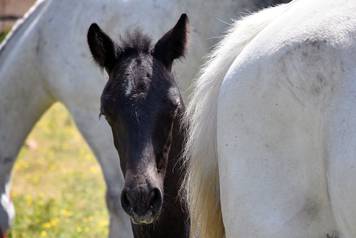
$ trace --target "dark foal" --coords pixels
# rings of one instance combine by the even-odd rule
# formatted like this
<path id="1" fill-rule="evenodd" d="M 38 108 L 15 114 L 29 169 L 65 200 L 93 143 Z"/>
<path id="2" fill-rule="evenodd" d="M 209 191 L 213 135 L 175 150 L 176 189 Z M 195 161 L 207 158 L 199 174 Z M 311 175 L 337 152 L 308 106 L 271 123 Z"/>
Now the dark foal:
<path id="1" fill-rule="evenodd" d="M 101 97 L 101 112 L 111 126 L 115 145 L 120 157 L 121 168 L 125 178 L 125 185 L 121 195 L 121 202 L 123 208 L 131 218 L 133 230 L 135 237 L 173 238 L 189 237 L 189 216 L 185 200 L 179 196 L 179 191 L 185 171 L 179 159 L 182 154 L 185 132 L 182 127 L 181 118 L 184 111 L 184 105 L 171 71 L 173 61 L 184 55 L 188 34 L 188 18 L 184 13 L 176 25 L 168 32 L 152 47 L 150 38 L 137 31 L 129 35 L 118 45 L 95 24 L 91 25 L 88 32 L 88 41 L 91 52 L 98 65 L 107 71 L 109 78 Z"/>

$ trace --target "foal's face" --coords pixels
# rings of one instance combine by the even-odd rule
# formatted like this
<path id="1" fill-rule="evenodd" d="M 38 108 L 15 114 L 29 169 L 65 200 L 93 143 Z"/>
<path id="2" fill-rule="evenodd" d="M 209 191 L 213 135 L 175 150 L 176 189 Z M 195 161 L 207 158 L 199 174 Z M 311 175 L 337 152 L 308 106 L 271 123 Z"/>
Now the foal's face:
<path id="1" fill-rule="evenodd" d="M 125 186 L 122 192 L 122 205 L 126 212 L 132 216 L 134 223 L 151 223 L 159 213 L 163 200 L 163 184 L 171 142 L 173 123 L 180 105 L 180 98 L 177 87 L 172 83 L 170 74 L 164 66 L 151 55 L 135 53 L 124 58 L 113 70 L 101 98 L 101 112 L 106 118 L 112 129 L 115 144 L 120 156 L 121 167 L 125 177 Z"/>
<path id="2" fill-rule="evenodd" d="M 172 139 L 172 129 L 181 106 L 181 98 L 177 87 L 170 72 L 173 60 L 183 55 L 185 50 L 187 29 L 187 17 L 183 14 L 175 27 L 161 38 L 154 47 L 151 47 L 148 38 L 139 33 L 132 34 L 121 46 L 114 43 L 97 25 L 93 24 L 89 29 L 88 40 L 91 51 L 98 64 L 106 69 L 109 75 L 109 79 L 103 91 L 101 98 L 101 112 L 111 126 L 115 145 L 120 157 L 121 168 L 125 177 L 125 184 L 121 197 L 121 202 L 124 209 L 131 217 L 134 223 L 145 224 L 151 223 L 159 216 L 163 203 L 164 181 Z"/>

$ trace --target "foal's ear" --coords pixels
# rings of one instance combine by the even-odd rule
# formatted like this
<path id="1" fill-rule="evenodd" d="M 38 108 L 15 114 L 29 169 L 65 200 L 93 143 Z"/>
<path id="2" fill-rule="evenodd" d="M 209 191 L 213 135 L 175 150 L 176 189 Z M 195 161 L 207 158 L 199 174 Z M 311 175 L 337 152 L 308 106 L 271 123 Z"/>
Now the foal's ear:
<path id="1" fill-rule="evenodd" d="M 118 46 L 114 43 L 108 35 L 103 32 L 99 26 L 94 22 L 89 28 L 87 36 L 88 44 L 93 57 L 98 65 L 104 68 L 109 72 L 113 67 L 118 56 L 120 50 Z"/>
<path id="2" fill-rule="evenodd" d="M 186 14 L 182 14 L 180 18 L 174 27 L 163 36 L 156 44 L 154 48 L 154 56 L 158 59 L 170 70 L 174 60 L 184 55 L 186 50 L 189 31 L 189 22 L 188 18 Z"/>

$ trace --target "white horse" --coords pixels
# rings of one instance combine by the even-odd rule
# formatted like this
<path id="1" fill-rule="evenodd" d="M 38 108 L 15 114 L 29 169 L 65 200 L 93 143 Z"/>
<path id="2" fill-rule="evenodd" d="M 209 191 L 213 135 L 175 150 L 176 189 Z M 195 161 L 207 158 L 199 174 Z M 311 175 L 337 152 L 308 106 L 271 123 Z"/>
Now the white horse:
<path id="1" fill-rule="evenodd" d="M 99 105 L 99 96 L 105 83 L 105 75 L 94 66 L 86 42 L 86 32 L 91 22 L 97 22 L 112 36 L 116 36 L 137 25 L 149 32 L 155 40 L 173 24 L 180 13 L 187 12 L 190 16 L 192 28 L 191 35 L 192 42 L 186 60 L 177 67 L 177 81 L 186 96 L 189 85 L 209 49 L 216 41 L 215 37 L 221 34 L 228 27 L 225 23 L 245 12 L 284 0 L 240 0 L 236 1 L 226 0 L 222 1 L 208 0 L 163 0 L 159 1 L 123 0 L 87 0 L 77 1 L 63 0 L 59 1 L 49 0 L 38 2 L 14 28 L 0 48 L 0 197 L 0 234 L 8 230 L 14 215 L 14 209 L 9 197 L 9 183 L 11 171 L 19 150 L 25 138 L 39 117 L 56 101 L 60 101 L 68 108 L 81 132 L 95 154 L 102 169 L 107 187 L 107 201 L 110 217 L 110 237 L 132 237 L 128 219 L 124 214 L 120 204 L 120 195 L 123 181 L 116 153 L 113 147 L 110 129 L 103 121 L 98 121 Z"/>
<path id="2" fill-rule="evenodd" d="M 193 225 L 193 230 L 198 230 L 203 238 L 287 238 L 324 238 L 328 237 L 351 238 L 356 237 L 356 58 L 356 2 L 345 0 L 297 0 L 287 4 L 264 10 L 237 22 L 213 54 L 196 85 L 186 119 L 191 123 L 187 154 L 192 160 L 188 191 L 192 204 L 191 208 Z"/>

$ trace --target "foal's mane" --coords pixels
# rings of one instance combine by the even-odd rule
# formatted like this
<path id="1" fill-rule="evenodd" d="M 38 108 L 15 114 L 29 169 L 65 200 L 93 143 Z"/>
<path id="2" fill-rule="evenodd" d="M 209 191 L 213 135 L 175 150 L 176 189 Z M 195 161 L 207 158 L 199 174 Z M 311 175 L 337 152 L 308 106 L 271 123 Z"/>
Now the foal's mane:
<path id="1" fill-rule="evenodd" d="M 138 28 L 133 31 L 127 31 L 125 35 L 121 37 L 120 36 L 120 40 L 119 45 L 122 52 L 123 53 L 128 53 L 132 52 L 141 53 L 150 53 L 150 52 L 152 48 L 152 39 L 147 35 L 143 33 L 141 29 Z"/>

